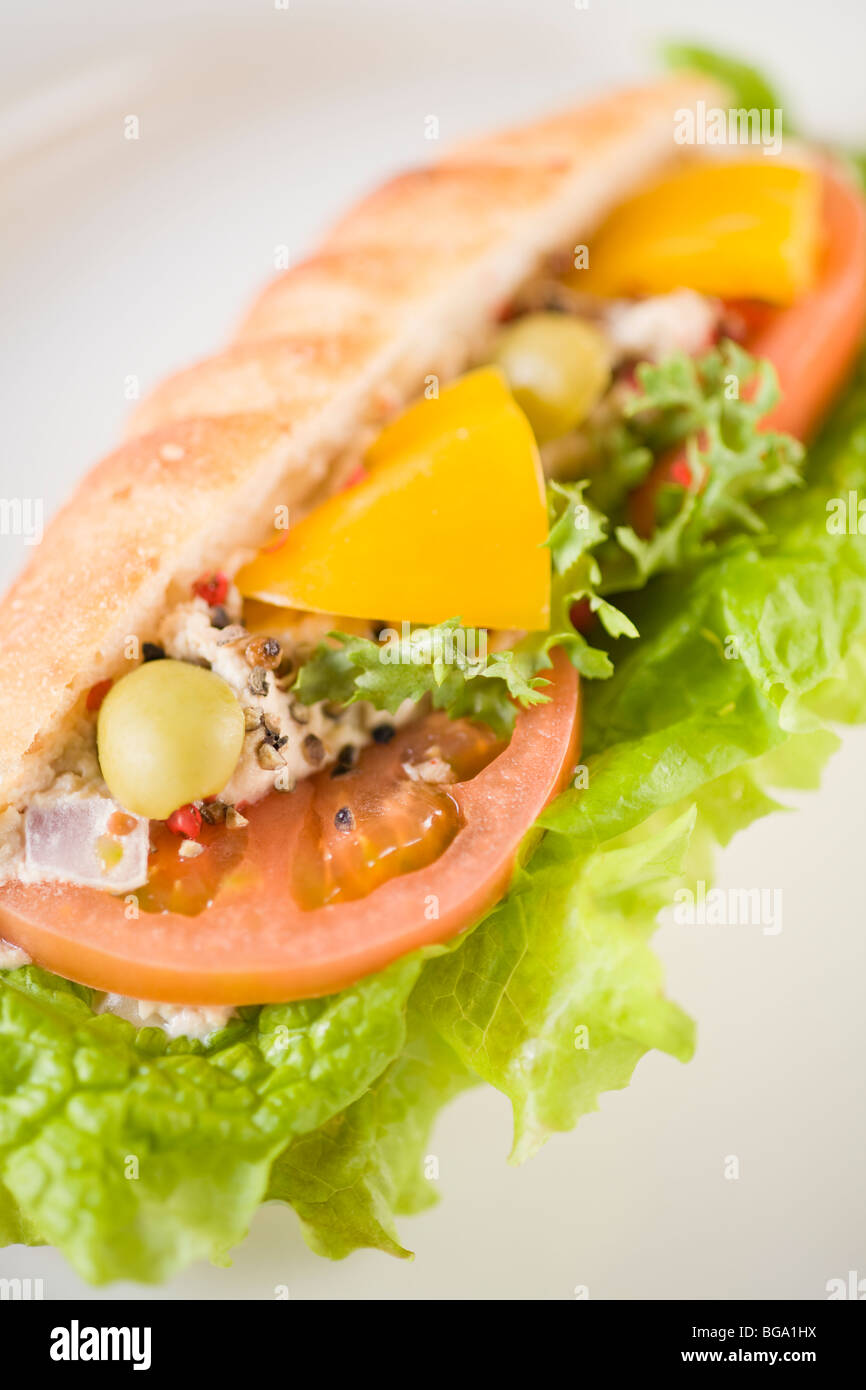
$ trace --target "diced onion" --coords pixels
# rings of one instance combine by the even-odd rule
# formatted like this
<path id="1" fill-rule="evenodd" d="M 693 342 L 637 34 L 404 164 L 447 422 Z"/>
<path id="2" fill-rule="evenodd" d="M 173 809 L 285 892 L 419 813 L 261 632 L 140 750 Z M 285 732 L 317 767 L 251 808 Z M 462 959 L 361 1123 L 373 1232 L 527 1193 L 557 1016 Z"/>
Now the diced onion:
<path id="1" fill-rule="evenodd" d="M 148 876 L 149 824 L 148 819 L 128 814 L 110 797 L 95 794 L 33 800 L 25 815 L 25 860 L 23 877 L 31 881 L 58 880 L 117 893 L 129 892 L 143 885 Z M 127 823 L 135 822 L 125 835 L 112 834 L 108 822 L 118 812 Z"/>

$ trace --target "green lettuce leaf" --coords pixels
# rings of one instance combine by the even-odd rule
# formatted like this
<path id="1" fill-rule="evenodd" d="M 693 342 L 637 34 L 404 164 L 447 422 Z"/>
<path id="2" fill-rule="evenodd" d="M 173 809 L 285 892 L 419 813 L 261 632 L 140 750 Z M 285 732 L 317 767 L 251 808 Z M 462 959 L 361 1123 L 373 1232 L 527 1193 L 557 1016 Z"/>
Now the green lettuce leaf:
<path id="1" fill-rule="evenodd" d="M 416 1213 L 435 1203 L 438 1195 L 425 1172 L 425 1156 L 433 1121 L 440 1108 L 457 1093 L 476 1083 L 478 1078 L 461 1066 L 455 1054 L 414 1011 L 404 1049 L 358 1101 L 315 1132 L 295 1140 L 273 1166 L 267 1197 L 289 1202 L 299 1214 L 305 1236 L 313 1251 L 337 1259 L 360 1247 L 372 1247 L 405 1259 L 411 1255 L 399 1242 L 395 1226 L 396 1216 Z"/>
<path id="2" fill-rule="evenodd" d="M 510 1097 L 515 1117 L 514 1159 L 528 1158 L 552 1131 L 571 1129 L 581 1115 L 596 1108 L 600 1092 L 626 1086 L 638 1060 L 649 1048 L 658 1048 L 687 1061 L 693 1046 L 692 1025 L 683 1013 L 661 995 L 659 964 L 646 945 L 657 915 L 678 881 L 695 813 L 687 811 L 677 822 L 637 845 L 585 852 L 567 836 L 548 835 L 526 869 L 520 871 L 509 895 L 458 950 L 429 964 L 416 988 L 414 1001 L 469 1068 Z"/>
<path id="3" fill-rule="evenodd" d="M 0 1182 L 0 1247 L 14 1244 L 39 1245 L 44 1243 L 33 1226 L 25 1217 L 18 1203 L 6 1187 Z"/>
<path id="4" fill-rule="evenodd" d="M 518 706 L 525 708 L 546 700 L 542 689 L 548 682 L 516 659 L 512 651 L 486 653 L 480 642 L 487 634 L 461 627 L 458 616 L 435 626 L 411 628 L 407 633 L 390 635 L 383 643 L 337 631 L 328 635 L 339 644 L 336 648 L 322 642 L 302 669 L 294 688 L 302 703 L 312 704 L 325 699 L 343 705 L 364 701 L 394 714 L 405 700 L 418 701 L 429 695 L 434 709 L 444 709 L 451 718 L 469 717 L 479 719 L 505 738 L 514 726 Z"/>
<path id="5" fill-rule="evenodd" d="M 757 360 L 734 342 L 725 341 L 696 360 L 676 353 L 660 364 L 642 363 L 637 370 L 638 390 L 625 406 L 626 417 L 635 421 L 640 437 L 656 456 L 672 448 L 679 449 L 693 485 L 666 484 L 657 495 L 658 522 L 650 537 L 640 538 L 629 524 L 614 528 L 619 554 L 610 545 L 603 559 L 605 592 L 642 588 L 654 574 L 680 568 L 705 554 L 710 540 L 727 531 L 764 532 L 767 523 L 755 504 L 800 485 L 799 467 L 805 454 L 801 444 L 780 432 L 758 432 L 758 424 L 780 398 L 776 374 L 769 362 Z M 632 561 L 631 573 L 624 554 Z"/>
<path id="6" fill-rule="evenodd" d="M 92 992 L 29 966 L 0 975 L 0 1199 L 5 1239 L 41 1239 L 59 1246 L 82 1276 L 96 1284 L 118 1277 L 160 1281 L 198 1257 L 224 1260 L 228 1249 L 240 1240 L 265 1193 L 272 1162 L 293 1137 L 320 1126 L 357 1099 L 403 1047 L 406 1002 L 422 963 L 415 955 L 331 998 L 248 1011 L 205 1045 L 185 1039 L 170 1041 L 160 1029 L 137 1030 L 114 1015 L 94 1012 Z"/>
<path id="7" fill-rule="evenodd" d="M 550 653 L 555 648 L 563 649 L 582 676 L 589 680 L 608 679 L 614 668 L 608 652 L 590 644 L 585 635 L 575 627 L 573 620 L 575 605 L 583 605 L 588 616 L 594 614 L 609 637 L 638 637 L 637 629 L 629 618 L 601 595 L 602 574 L 595 552 L 608 538 L 609 521 L 587 497 L 589 481 L 583 480 L 573 483 L 552 482 L 548 487 L 549 536 L 546 543 L 551 553 L 551 610 L 549 631 L 528 633 L 515 646 L 512 659 L 526 676 L 549 668 L 552 663 Z"/>

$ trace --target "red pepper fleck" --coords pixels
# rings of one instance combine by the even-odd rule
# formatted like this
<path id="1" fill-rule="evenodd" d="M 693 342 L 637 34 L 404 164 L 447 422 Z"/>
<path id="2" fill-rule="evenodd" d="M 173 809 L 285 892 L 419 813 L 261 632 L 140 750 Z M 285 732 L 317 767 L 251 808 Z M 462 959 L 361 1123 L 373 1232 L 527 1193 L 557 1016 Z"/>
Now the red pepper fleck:
<path id="1" fill-rule="evenodd" d="M 88 711 L 98 711 L 104 699 L 111 687 L 113 682 L 110 678 L 96 683 L 88 690 L 85 703 Z"/>
<path id="2" fill-rule="evenodd" d="M 201 812 L 192 804 L 186 804 L 173 812 L 166 823 L 170 831 L 190 839 L 198 839 L 201 831 L 202 823 Z"/>
<path id="3" fill-rule="evenodd" d="M 222 605 L 228 595 L 229 581 L 226 575 L 221 572 L 213 572 L 201 576 L 192 584 L 192 591 L 196 596 L 202 598 L 212 607 Z"/>

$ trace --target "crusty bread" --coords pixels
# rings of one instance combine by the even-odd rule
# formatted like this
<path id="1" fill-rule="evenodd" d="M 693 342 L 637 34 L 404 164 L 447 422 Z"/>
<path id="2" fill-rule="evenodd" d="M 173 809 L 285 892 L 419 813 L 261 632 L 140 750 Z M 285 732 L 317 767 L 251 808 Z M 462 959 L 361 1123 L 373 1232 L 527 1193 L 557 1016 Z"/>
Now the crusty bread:
<path id="1" fill-rule="evenodd" d="M 370 429 L 419 389 L 428 373 L 446 378 L 467 364 L 500 306 L 549 254 L 588 233 L 611 204 L 676 156 L 673 112 L 700 99 L 719 99 L 719 90 L 700 77 L 679 77 L 617 94 L 549 119 L 464 145 L 438 164 L 394 178 L 351 210 L 326 237 L 318 254 L 279 277 L 256 301 L 228 350 L 167 380 L 134 412 L 131 441 L 97 465 L 49 526 L 28 567 L 0 604 L 0 806 L 20 800 L 44 782 L 87 689 L 123 666 L 125 639 L 150 636 L 166 606 L 196 574 L 265 539 L 278 503 L 296 514 L 343 481 Z"/>

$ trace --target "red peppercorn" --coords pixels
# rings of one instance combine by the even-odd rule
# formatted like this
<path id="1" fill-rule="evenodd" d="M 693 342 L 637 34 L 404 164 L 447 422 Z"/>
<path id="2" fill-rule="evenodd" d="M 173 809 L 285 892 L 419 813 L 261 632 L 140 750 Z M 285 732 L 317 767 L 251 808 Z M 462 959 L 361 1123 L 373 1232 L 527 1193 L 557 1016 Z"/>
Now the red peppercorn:
<path id="1" fill-rule="evenodd" d="M 169 830 L 174 833 L 189 839 L 199 839 L 202 823 L 201 812 L 192 804 L 186 804 L 173 812 L 166 822 Z"/>
<path id="2" fill-rule="evenodd" d="M 96 683 L 88 690 L 85 703 L 88 711 L 98 711 L 104 699 L 111 687 L 113 682 L 110 678 Z"/>
<path id="3" fill-rule="evenodd" d="M 192 591 L 196 596 L 202 598 L 212 607 L 222 605 L 227 597 L 229 586 L 229 581 L 226 575 L 221 572 L 214 572 L 200 576 L 193 584 Z"/>

